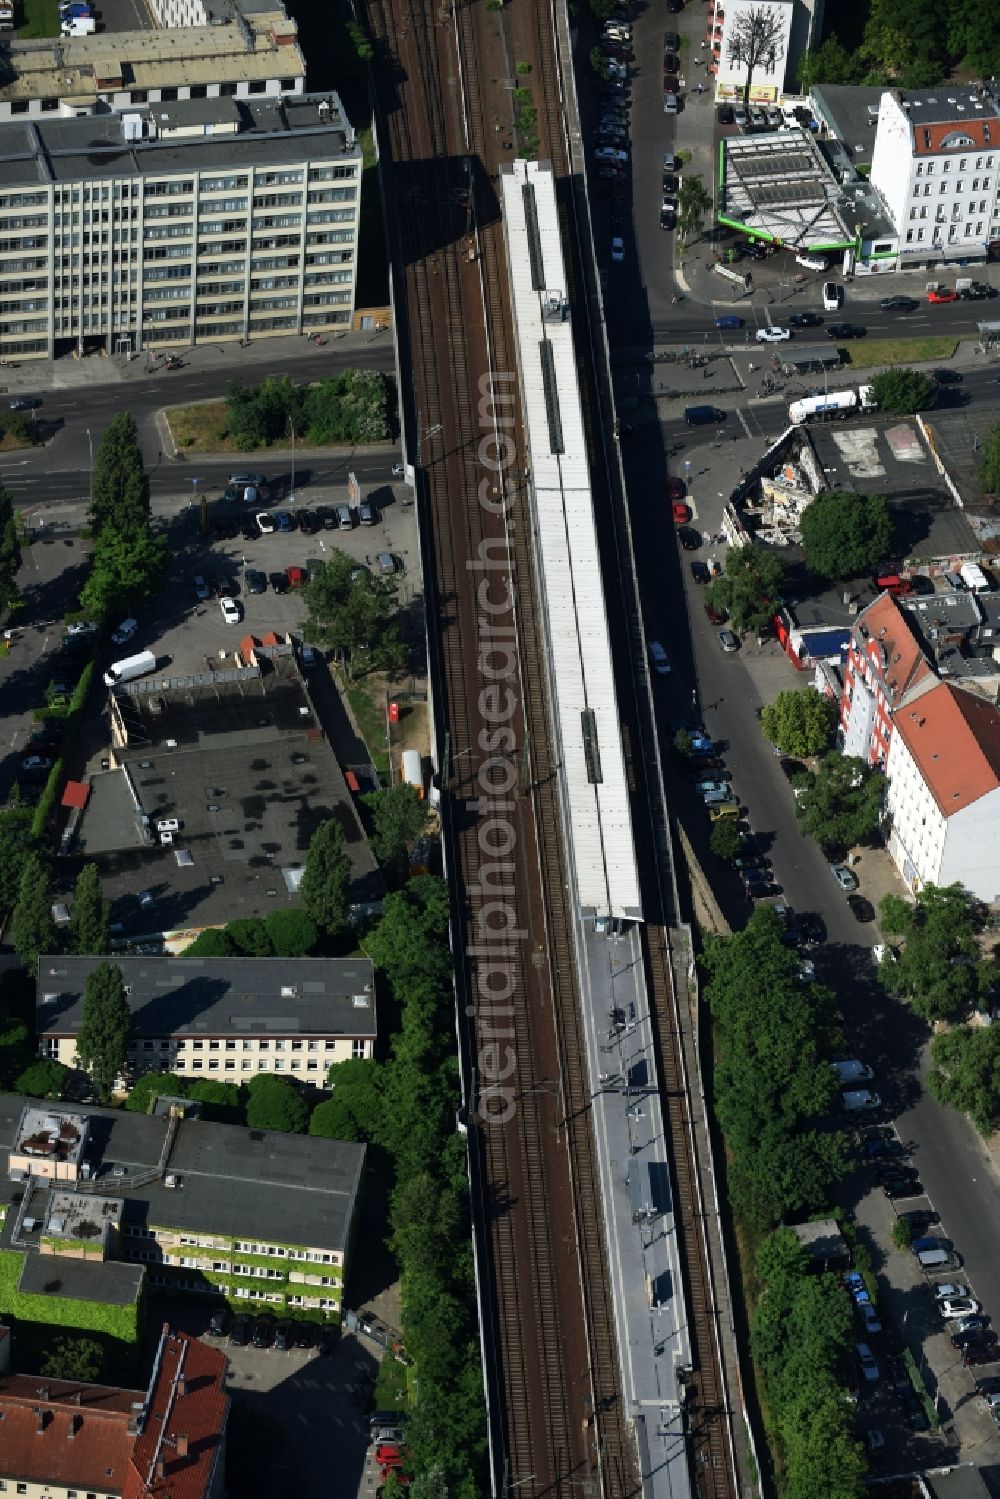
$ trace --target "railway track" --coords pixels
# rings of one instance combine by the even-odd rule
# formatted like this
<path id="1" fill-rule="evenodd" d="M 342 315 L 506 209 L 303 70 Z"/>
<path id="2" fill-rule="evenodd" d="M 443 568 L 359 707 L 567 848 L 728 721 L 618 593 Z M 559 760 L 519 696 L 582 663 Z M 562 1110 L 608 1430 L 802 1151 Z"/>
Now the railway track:
<path id="1" fill-rule="evenodd" d="M 491 182 L 516 136 L 511 107 L 512 57 L 530 64 L 529 80 L 538 105 L 539 153 L 554 163 L 573 306 L 585 302 L 565 135 L 559 62 L 549 7 L 514 0 L 501 19 L 481 5 L 440 12 L 421 0 L 368 0 L 364 18 L 379 53 L 376 81 L 403 354 L 412 376 L 408 425 L 415 436 L 435 695 L 444 734 L 445 828 L 453 892 L 460 988 L 474 995 L 485 907 L 477 766 L 482 760 L 476 574 L 468 569 L 485 545 L 505 550 L 517 640 L 510 725 L 517 744 L 517 794 L 503 801 L 516 849 L 516 879 L 510 897 L 521 942 L 511 998 L 516 1066 L 508 1091 L 515 1104 L 510 1119 L 471 1130 L 484 1301 L 484 1351 L 494 1402 L 494 1485 L 548 1496 L 578 1488 L 622 1499 L 639 1491 L 633 1445 L 622 1403 L 573 952 L 557 778 L 545 688 L 544 650 L 527 504 L 518 487 L 526 466 L 518 422 L 509 432 L 517 457 L 487 489 L 492 504 L 482 504 L 483 380 L 496 424 L 496 384 L 516 369 L 503 238 Z M 659 1016 L 680 1232 L 690 1301 L 695 1372 L 690 1406 L 694 1488 L 707 1499 L 726 1499 L 737 1490 L 725 1482 L 724 1383 L 714 1352 L 710 1277 L 700 1255 L 696 1173 L 664 934 L 661 927 L 649 939 L 651 994 Z M 593 351 L 580 339 L 577 356 L 590 452 L 603 456 L 601 392 L 595 381 Z M 468 1000 L 464 1069 L 474 1094 L 487 1027 Z M 641 778 L 628 743 L 639 731 L 625 724 L 630 783 L 641 797 Z"/>

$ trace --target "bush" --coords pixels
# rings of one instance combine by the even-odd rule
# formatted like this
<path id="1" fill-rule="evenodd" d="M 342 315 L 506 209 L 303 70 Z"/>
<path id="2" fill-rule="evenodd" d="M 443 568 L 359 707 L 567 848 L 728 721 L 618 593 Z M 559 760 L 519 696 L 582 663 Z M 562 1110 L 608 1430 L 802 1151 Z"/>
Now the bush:
<path id="1" fill-rule="evenodd" d="M 909 1220 L 905 1218 L 897 1218 L 892 1226 L 891 1239 L 894 1246 L 900 1249 L 908 1249 L 912 1241 L 912 1229 Z"/>

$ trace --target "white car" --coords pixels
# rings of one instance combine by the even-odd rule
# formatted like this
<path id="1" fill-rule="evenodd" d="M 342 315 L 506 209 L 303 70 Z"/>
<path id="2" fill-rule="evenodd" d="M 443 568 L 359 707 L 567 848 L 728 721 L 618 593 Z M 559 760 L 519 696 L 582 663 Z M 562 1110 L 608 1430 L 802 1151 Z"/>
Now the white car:
<path id="1" fill-rule="evenodd" d="M 969 1294 L 967 1285 L 956 1283 L 938 1283 L 933 1288 L 934 1299 L 941 1300 L 967 1297 Z"/>
<path id="2" fill-rule="evenodd" d="M 134 636 L 138 629 L 138 621 L 133 618 L 124 619 L 112 634 L 111 639 L 114 644 L 124 644 Z"/>
<path id="3" fill-rule="evenodd" d="M 952 1298 L 942 1298 L 939 1302 L 939 1309 L 943 1318 L 949 1320 L 977 1314 L 981 1311 L 980 1303 L 970 1296 L 965 1295 Z"/>
<path id="4" fill-rule="evenodd" d="M 839 310 L 843 300 L 843 290 L 840 285 L 829 280 L 823 284 L 822 295 L 824 310 L 835 312 Z"/>
<path id="5" fill-rule="evenodd" d="M 611 240 L 611 260 L 615 263 L 622 263 L 624 260 L 624 242 L 622 237 L 618 236 L 613 236 Z"/>
<path id="6" fill-rule="evenodd" d="M 65 635 L 69 638 L 74 638 L 87 635 L 96 631 L 97 626 L 93 622 L 87 621 L 78 621 L 67 626 Z"/>
<path id="7" fill-rule="evenodd" d="M 789 340 L 791 336 L 790 330 L 776 325 L 769 325 L 756 331 L 756 341 L 760 343 L 775 343 Z"/>
<path id="8" fill-rule="evenodd" d="M 855 1347 L 858 1360 L 863 1375 L 866 1380 L 872 1382 L 878 1381 L 880 1377 L 880 1370 L 870 1347 L 867 1343 L 857 1343 Z"/>
<path id="9" fill-rule="evenodd" d="M 655 640 L 649 640 L 648 645 L 648 651 L 655 671 L 659 674 L 669 674 L 671 668 L 668 655 L 662 644 Z"/>
<path id="10" fill-rule="evenodd" d="M 194 575 L 193 584 L 197 600 L 205 600 L 209 598 L 210 592 L 208 585 L 205 579 L 202 575 Z"/>
<path id="11" fill-rule="evenodd" d="M 269 512 L 258 512 L 255 518 L 258 526 L 263 534 L 271 534 L 275 532 L 276 526 L 273 518 Z"/>
<path id="12" fill-rule="evenodd" d="M 241 618 L 241 613 L 240 608 L 236 601 L 228 597 L 224 597 L 219 600 L 221 613 L 226 624 L 238 624 Z"/>

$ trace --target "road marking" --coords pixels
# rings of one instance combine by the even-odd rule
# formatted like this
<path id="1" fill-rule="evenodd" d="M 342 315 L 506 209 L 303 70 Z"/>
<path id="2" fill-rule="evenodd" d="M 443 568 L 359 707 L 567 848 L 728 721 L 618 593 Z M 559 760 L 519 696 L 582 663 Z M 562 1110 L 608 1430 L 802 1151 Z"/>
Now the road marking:
<path id="1" fill-rule="evenodd" d="M 753 435 L 750 430 L 744 415 L 742 408 L 736 407 L 736 414 L 744 430 L 746 436 L 749 438 Z"/>

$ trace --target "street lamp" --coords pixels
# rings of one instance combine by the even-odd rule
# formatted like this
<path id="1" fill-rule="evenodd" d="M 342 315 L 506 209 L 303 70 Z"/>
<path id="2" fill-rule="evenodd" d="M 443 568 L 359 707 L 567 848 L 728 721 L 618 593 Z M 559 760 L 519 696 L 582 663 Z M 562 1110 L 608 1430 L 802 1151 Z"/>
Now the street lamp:
<path id="1" fill-rule="evenodd" d="M 292 444 L 291 451 L 291 480 L 290 491 L 287 498 L 290 503 L 295 502 L 295 442 L 296 436 L 294 422 L 289 418 L 289 424 L 291 435 Z"/>
<path id="2" fill-rule="evenodd" d="M 89 475 L 88 488 L 89 504 L 92 508 L 93 498 L 93 450 L 91 430 L 88 428 L 86 431 L 88 441 L 89 459 Z"/>

